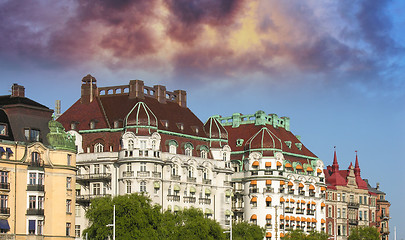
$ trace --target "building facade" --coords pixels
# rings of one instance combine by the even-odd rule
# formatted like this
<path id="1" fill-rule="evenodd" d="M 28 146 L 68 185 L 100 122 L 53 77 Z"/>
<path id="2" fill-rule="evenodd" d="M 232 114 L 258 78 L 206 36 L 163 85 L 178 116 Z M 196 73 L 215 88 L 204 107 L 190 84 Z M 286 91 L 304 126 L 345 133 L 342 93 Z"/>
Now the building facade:
<path id="1" fill-rule="evenodd" d="M 187 108 L 185 91 L 181 90 L 170 92 L 164 86 L 158 85 L 151 87 L 145 86 L 142 80 L 131 80 L 129 85 L 98 88 L 95 77 L 88 75 L 82 79 L 81 98 L 57 119 L 75 138 L 78 151 L 77 160 L 78 169 L 76 195 L 77 200 L 75 233 L 77 238 L 85 238 L 81 232 L 89 225 L 84 213 L 92 198 L 103 196 L 114 196 L 133 193 L 143 193 L 149 196 L 153 203 L 161 205 L 164 210 L 178 211 L 185 208 L 193 207 L 201 209 L 207 217 L 215 219 L 225 228 L 230 224 L 231 210 L 231 176 L 233 171 L 230 165 L 230 149 L 227 143 L 227 136 L 216 119 L 211 118 L 204 124 Z"/>
<path id="2" fill-rule="evenodd" d="M 314 230 L 325 231 L 325 203 L 324 199 L 326 187 L 323 170 L 324 166 L 323 162 L 302 144 L 300 137 L 294 136 L 290 129 L 290 119 L 286 117 L 279 117 L 275 114 L 266 115 L 263 111 L 259 111 L 254 114 L 244 115 L 237 113 L 229 117 L 214 116 L 222 125 L 224 130 L 228 135 L 228 143 L 232 150 L 231 154 L 232 166 L 235 172 L 232 178 L 234 193 L 232 208 L 236 222 L 247 221 L 266 228 L 266 240 L 282 238 L 289 230 L 300 229 L 306 232 Z"/>
<path id="3" fill-rule="evenodd" d="M 52 120 L 52 110 L 30 99 L 25 97 L 25 88 L 14 83 L 11 95 L 0 96 L 0 235 L 1 239 L 74 239 L 72 228 L 75 224 L 74 215 L 72 209 L 75 204 L 75 193 L 74 189 L 76 172 L 75 163 L 75 150 L 74 139 L 63 131 L 61 124 Z"/>
<path id="4" fill-rule="evenodd" d="M 371 226 L 378 227 L 380 222 L 378 212 L 378 202 L 379 194 L 371 188 L 366 180 L 361 178 L 361 172 L 357 155 L 356 153 L 355 166 L 351 163 L 347 170 L 340 170 L 335 150 L 334 155 L 333 165 L 324 170 L 326 178 L 327 188 L 326 200 L 327 214 L 327 232 L 333 239 L 342 240 L 347 240 L 352 228 L 359 226 Z M 382 236 L 382 239 L 388 239 L 388 236 Z"/>
<path id="5" fill-rule="evenodd" d="M 381 236 L 381 240 L 388 240 L 389 238 L 390 231 L 389 230 L 389 222 L 390 218 L 389 209 L 391 205 L 389 201 L 387 200 L 386 199 L 386 193 L 381 191 L 380 188 L 379 183 L 377 183 L 375 188 L 371 186 L 370 185 L 367 179 L 364 180 L 368 183 L 368 188 L 370 193 L 375 195 L 377 200 L 376 209 L 376 220 L 375 227 L 377 227 L 379 232 Z"/>

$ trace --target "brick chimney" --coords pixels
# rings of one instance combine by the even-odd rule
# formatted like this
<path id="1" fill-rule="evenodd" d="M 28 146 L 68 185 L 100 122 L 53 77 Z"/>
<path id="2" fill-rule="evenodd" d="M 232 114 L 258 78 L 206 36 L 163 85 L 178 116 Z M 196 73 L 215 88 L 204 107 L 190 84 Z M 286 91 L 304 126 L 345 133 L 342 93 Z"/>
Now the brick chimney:
<path id="1" fill-rule="evenodd" d="M 98 91 L 96 83 L 97 81 L 94 77 L 89 74 L 82 78 L 81 95 L 81 103 L 89 103 L 93 101 L 98 95 Z"/>
<path id="2" fill-rule="evenodd" d="M 187 107 L 186 92 L 187 91 L 181 90 L 175 90 L 174 92 L 176 95 L 176 102 L 182 107 Z"/>
<path id="3" fill-rule="evenodd" d="M 166 87 L 161 85 L 155 85 L 153 86 L 155 90 L 155 96 L 157 100 L 161 103 L 166 103 Z"/>
<path id="4" fill-rule="evenodd" d="M 144 82 L 141 80 L 130 80 L 129 87 L 129 99 L 139 98 L 143 99 L 144 97 Z"/>
<path id="5" fill-rule="evenodd" d="M 18 83 L 14 83 L 12 86 L 12 92 L 11 97 L 25 97 L 25 87 L 17 84 Z"/>

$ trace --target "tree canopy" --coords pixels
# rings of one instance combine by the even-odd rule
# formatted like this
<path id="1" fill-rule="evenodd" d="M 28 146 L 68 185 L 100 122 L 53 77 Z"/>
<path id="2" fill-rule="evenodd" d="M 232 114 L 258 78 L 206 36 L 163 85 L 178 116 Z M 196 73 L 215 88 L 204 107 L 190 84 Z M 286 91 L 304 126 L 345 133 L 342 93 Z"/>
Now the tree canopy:
<path id="1" fill-rule="evenodd" d="M 322 232 L 311 231 L 309 234 L 304 233 L 302 230 L 292 230 L 285 235 L 285 237 L 282 237 L 282 240 L 326 240 L 328 239 L 328 235 L 326 233 Z"/>
<path id="2" fill-rule="evenodd" d="M 376 227 L 368 227 L 363 226 L 365 227 L 358 227 L 351 229 L 351 232 L 349 237 L 348 240 L 378 240 L 380 239 L 380 235 Z"/>
<path id="3" fill-rule="evenodd" d="M 265 229 L 258 226 L 259 225 L 250 224 L 246 222 L 242 222 L 233 225 L 232 234 L 233 232 L 233 240 L 261 240 L 264 238 L 265 234 Z"/>

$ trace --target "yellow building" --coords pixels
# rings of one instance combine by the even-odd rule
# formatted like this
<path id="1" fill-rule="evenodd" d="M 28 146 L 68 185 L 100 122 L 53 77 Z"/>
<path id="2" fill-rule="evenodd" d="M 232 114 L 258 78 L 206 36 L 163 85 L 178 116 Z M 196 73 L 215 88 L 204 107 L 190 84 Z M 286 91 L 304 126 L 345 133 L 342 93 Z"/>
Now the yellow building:
<path id="1" fill-rule="evenodd" d="M 74 239 L 74 219 L 75 193 L 74 189 L 76 168 L 75 163 L 75 152 L 74 139 L 64 132 L 63 126 L 52 120 L 52 110 L 40 104 L 25 97 L 24 88 L 14 83 L 12 90 L 12 95 L 0 96 L 0 239 Z"/>

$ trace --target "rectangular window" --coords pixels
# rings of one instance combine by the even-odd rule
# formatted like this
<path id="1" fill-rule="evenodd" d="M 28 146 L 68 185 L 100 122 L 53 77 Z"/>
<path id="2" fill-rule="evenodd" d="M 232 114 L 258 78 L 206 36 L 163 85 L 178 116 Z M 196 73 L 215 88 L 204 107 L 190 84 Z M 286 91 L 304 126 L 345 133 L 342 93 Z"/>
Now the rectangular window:
<path id="1" fill-rule="evenodd" d="M 71 213 L 71 200 L 69 199 L 67 200 L 66 201 L 66 213 Z"/>
<path id="2" fill-rule="evenodd" d="M 343 208 L 342 211 L 342 217 L 345 218 L 346 218 L 346 208 Z"/>
<path id="3" fill-rule="evenodd" d="M 0 135 L 7 136 L 7 125 L 5 124 L 0 124 Z"/>
<path id="4" fill-rule="evenodd" d="M 0 206 L 2 210 L 5 209 L 7 209 L 8 203 L 8 195 L 0 195 Z"/>
<path id="5" fill-rule="evenodd" d="M 367 211 L 364 211 L 364 220 L 367 221 Z"/>
<path id="6" fill-rule="evenodd" d="M 35 209 L 36 207 L 36 196 L 29 196 L 29 209 Z"/>
<path id="7" fill-rule="evenodd" d="M 375 220 L 375 214 L 376 213 L 372 212 L 372 222 L 376 221 Z"/>
<path id="8" fill-rule="evenodd" d="M 44 205 L 44 196 L 38 196 L 38 209 L 43 209 Z"/>
<path id="9" fill-rule="evenodd" d="M 28 128 L 24 129 L 24 131 L 25 137 L 27 141 L 31 141 L 32 142 L 41 140 L 40 139 L 40 130 L 35 129 L 31 129 Z"/>
<path id="10" fill-rule="evenodd" d="M 364 200 L 363 200 L 365 205 L 368 205 L 367 200 L 367 196 L 363 196 Z"/>
<path id="11" fill-rule="evenodd" d="M 131 163 L 127 163 L 126 168 L 127 172 L 131 172 L 132 171 L 132 167 Z"/>
<path id="12" fill-rule="evenodd" d="M 70 166 L 71 166 L 71 154 L 68 154 L 67 157 L 67 165 Z"/>
<path id="13" fill-rule="evenodd" d="M 332 217 L 332 209 L 330 206 L 328 209 L 328 217 Z"/>
<path id="14" fill-rule="evenodd" d="M 43 185 L 44 183 L 44 173 L 38 173 L 38 185 Z"/>
<path id="15" fill-rule="evenodd" d="M 341 201 L 341 194 L 339 192 L 337 195 L 337 201 Z"/>
<path id="16" fill-rule="evenodd" d="M 140 171 L 142 172 L 146 172 L 146 163 L 142 162 L 140 165 Z"/>
<path id="17" fill-rule="evenodd" d="M 359 196 L 359 203 L 362 204 L 363 203 L 362 198 L 363 200 L 362 196 Z"/>
<path id="18" fill-rule="evenodd" d="M 99 174 L 100 172 L 100 165 L 99 164 L 95 164 L 94 167 L 94 174 Z"/>
<path id="19" fill-rule="evenodd" d="M 79 204 L 76 204 L 75 207 L 75 215 L 76 217 L 80 217 L 81 215 L 81 208 Z"/>
<path id="20" fill-rule="evenodd" d="M 43 220 L 38 220 L 37 223 L 37 233 L 38 235 L 42 235 L 43 233 Z"/>
<path id="21" fill-rule="evenodd" d="M 140 148 L 141 150 L 145 150 L 146 148 L 146 141 L 140 141 Z"/>
<path id="22" fill-rule="evenodd" d="M 72 178 L 71 177 L 67 177 L 66 180 L 66 187 L 67 189 L 71 189 L 71 184 Z"/>
<path id="23" fill-rule="evenodd" d="M 29 230 L 28 228 L 28 233 L 32 235 L 35 234 L 36 224 L 36 220 L 29 220 L 28 222 Z"/>
<path id="24" fill-rule="evenodd" d="M 131 182 L 129 181 L 128 181 L 126 183 L 126 189 L 127 193 L 131 193 L 131 188 L 132 190 L 131 186 Z"/>
<path id="25" fill-rule="evenodd" d="M 346 201 L 345 197 L 346 199 L 346 194 L 344 193 L 342 193 L 342 201 L 345 202 Z"/>
<path id="26" fill-rule="evenodd" d="M 71 227 L 71 223 L 66 223 L 66 236 L 70 236 Z"/>
<path id="27" fill-rule="evenodd" d="M 342 227 L 342 235 L 344 235 L 345 237 L 346 233 L 346 227 L 344 224 Z"/>
<path id="28" fill-rule="evenodd" d="M 36 180 L 37 174 L 35 173 L 29 173 L 29 185 L 36 185 Z"/>
<path id="29" fill-rule="evenodd" d="M 341 234 L 341 226 L 340 225 L 336 226 L 338 227 L 337 230 L 339 232 L 336 234 L 340 236 Z"/>
<path id="30" fill-rule="evenodd" d="M 339 207 L 337 210 L 337 218 L 341 218 L 341 210 Z"/>
<path id="31" fill-rule="evenodd" d="M 94 183 L 93 186 L 93 195 L 100 195 L 101 192 L 100 183 Z"/>
<path id="32" fill-rule="evenodd" d="M 80 225 L 75 225 L 75 236 L 76 238 L 80 238 L 80 233 L 81 235 L 80 230 Z"/>
<path id="33" fill-rule="evenodd" d="M 359 220 L 363 220 L 363 218 L 362 213 L 364 212 L 360 211 L 359 212 Z"/>

